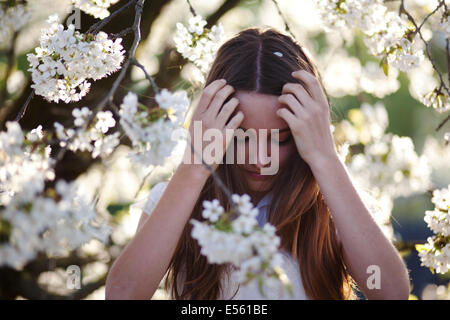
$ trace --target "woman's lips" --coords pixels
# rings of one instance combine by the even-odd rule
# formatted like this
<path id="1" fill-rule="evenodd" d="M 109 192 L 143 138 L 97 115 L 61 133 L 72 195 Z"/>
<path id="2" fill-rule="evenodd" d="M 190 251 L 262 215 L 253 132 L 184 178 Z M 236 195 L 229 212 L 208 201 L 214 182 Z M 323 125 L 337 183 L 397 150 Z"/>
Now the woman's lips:
<path id="1" fill-rule="evenodd" d="M 245 170 L 246 174 L 253 179 L 258 180 L 265 180 L 269 178 L 271 176 L 269 175 L 262 175 L 256 172 L 252 172 L 252 171 Z"/>

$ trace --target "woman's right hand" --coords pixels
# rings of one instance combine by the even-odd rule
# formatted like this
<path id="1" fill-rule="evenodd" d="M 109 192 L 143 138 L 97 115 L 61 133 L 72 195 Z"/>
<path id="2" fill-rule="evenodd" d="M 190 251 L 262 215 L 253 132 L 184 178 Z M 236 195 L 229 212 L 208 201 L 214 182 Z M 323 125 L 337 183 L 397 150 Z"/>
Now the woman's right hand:
<path id="1" fill-rule="evenodd" d="M 198 104 L 193 114 L 189 128 L 189 135 L 185 151 L 184 161 L 191 161 L 188 163 L 198 166 L 203 166 L 201 157 L 203 157 L 203 161 L 215 170 L 223 158 L 233 135 L 226 135 L 226 129 L 231 129 L 233 133 L 240 125 L 244 117 L 242 110 L 231 117 L 240 100 L 234 97 L 224 104 L 225 100 L 234 92 L 234 88 L 226 83 L 225 79 L 219 79 L 212 82 L 204 88 Z M 207 136 L 208 141 L 203 141 L 206 131 L 210 129 L 218 129 L 222 134 L 222 143 L 218 143 L 213 136 Z M 209 156 L 211 152 L 203 153 L 205 147 L 214 142 L 217 147 L 213 157 Z M 201 121 L 196 124 L 197 129 L 194 130 L 195 121 Z M 200 135 L 198 128 L 201 128 L 202 137 Z M 195 152 L 190 148 L 194 148 Z"/>

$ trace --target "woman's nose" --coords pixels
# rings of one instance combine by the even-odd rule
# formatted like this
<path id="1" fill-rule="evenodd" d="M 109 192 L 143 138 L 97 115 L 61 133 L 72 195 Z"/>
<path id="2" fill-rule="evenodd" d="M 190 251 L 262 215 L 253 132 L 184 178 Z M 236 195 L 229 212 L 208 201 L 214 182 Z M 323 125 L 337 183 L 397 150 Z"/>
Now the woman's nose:
<path id="1" fill-rule="evenodd" d="M 270 158 L 269 157 L 267 144 L 264 144 L 264 142 L 260 143 L 258 141 L 256 148 L 256 154 L 254 155 L 254 159 L 255 160 L 250 163 L 253 164 L 258 168 L 262 168 L 268 166 L 270 162 Z"/>

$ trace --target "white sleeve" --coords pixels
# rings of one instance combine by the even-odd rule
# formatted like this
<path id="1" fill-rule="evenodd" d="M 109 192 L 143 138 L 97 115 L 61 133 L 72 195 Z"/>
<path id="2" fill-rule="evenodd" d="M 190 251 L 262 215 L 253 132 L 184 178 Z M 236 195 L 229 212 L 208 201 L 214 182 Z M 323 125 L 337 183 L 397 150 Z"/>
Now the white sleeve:
<path id="1" fill-rule="evenodd" d="M 153 210 L 156 206 L 164 191 L 168 183 L 167 181 L 162 181 L 153 186 L 150 191 L 147 197 L 137 201 L 130 205 L 130 215 L 138 214 L 140 215 L 143 211 L 149 216 Z"/>

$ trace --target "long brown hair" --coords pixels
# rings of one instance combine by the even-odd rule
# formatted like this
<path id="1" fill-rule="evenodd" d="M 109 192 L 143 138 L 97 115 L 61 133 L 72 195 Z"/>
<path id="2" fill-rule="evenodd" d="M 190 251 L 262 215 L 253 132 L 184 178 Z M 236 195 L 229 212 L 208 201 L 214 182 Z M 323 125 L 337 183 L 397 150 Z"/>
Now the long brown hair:
<path id="1" fill-rule="evenodd" d="M 307 164 L 296 151 L 286 165 L 281 168 L 274 180 L 272 190 L 274 196 L 268 210 L 267 221 L 276 227 L 276 233 L 281 239 L 280 247 L 290 253 L 299 263 L 302 280 L 306 295 L 311 299 L 347 299 L 354 298 L 352 287 L 353 282 L 346 270 L 343 260 L 342 248 L 337 240 L 333 221 L 315 178 Z M 224 78 L 236 91 L 241 90 L 274 95 L 281 95 L 283 85 L 288 82 L 296 82 L 302 84 L 308 92 L 306 85 L 290 75 L 294 70 L 305 69 L 314 74 L 321 82 L 319 73 L 311 60 L 295 40 L 273 28 L 250 28 L 240 32 L 221 46 L 207 77 L 205 86 L 217 79 Z M 191 237 L 192 224 L 187 222 L 170 263 L 164 285 L 166 290 L 171 290 L 171 294 L 174 299 L 219 299 L 222 288 L 221 278 L 231 270 L 226 265 L 209 264 L 205 256 L 200 254 L 200 248 L 196 240 Z M 212 177 L 208 178 L 190 217 L 202 221 L 202 201 L 207 200 L 218 199 L 227 211 L 231 207 L 226 196 L 217 185 Z M 223 163 L 215 170 L 230 191 L 240 194 L 246 193 L 246 184 L 233 164 Z M 282 53 L 282 57 L 275 55 L 276 51 Z"/>

